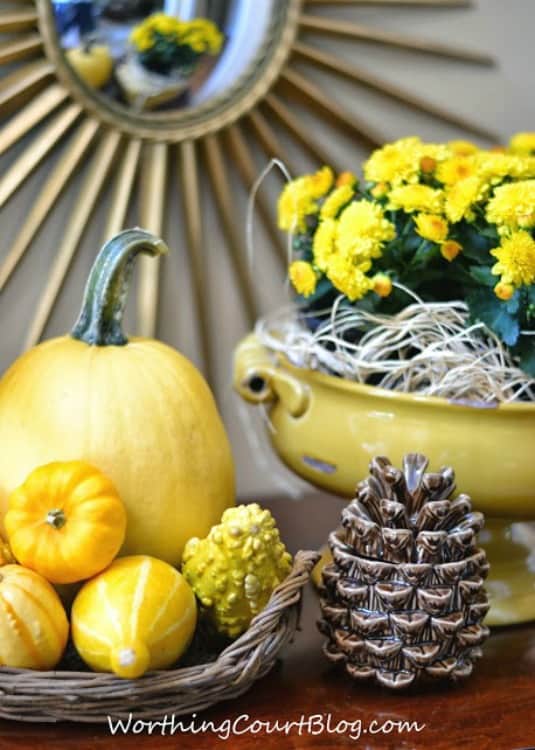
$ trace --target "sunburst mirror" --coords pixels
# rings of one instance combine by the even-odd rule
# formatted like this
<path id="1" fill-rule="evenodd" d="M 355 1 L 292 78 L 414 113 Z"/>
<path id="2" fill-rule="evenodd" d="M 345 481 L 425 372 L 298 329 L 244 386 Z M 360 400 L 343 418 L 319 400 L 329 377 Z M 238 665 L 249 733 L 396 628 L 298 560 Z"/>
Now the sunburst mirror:
<path id="1" fill-rule="evenodd" d="M 0 204 L 5 222 L 11 197 L 37 167 L 51 159 L 51 167 L 16 236 L 0 256 L 0 291 L 15 278 L 21 258 L 32 250 L 42 228 L 75 174 L 81 179 L 76 206 L 69 217 L 54 260 L 43 285 L 24 344 L 28 348 L 41 338 L 83 237 L 95 220 L 95 208 L 105 188 L 112 190 L 102 240 L 134 221 L 159 234 L 166 216 L 179 199 L 183 202 L 184 244 L 188 253 L 205 373 L 213 378 L 211 331 L 206 310 L 203 223 L 204 200 L 201 196 L 201 176 L 206 173 L 223 240 L 246 312 L 251 321 L 257 316 L 257 295 L 249 277 L 242 229 L 236 226 L 234 206 L 244 202 L 261 166 L 256 153 L 291 163 L 283 143 L 288 139 L 299 144 L 313 165 L 335 162 L 299 112 L 304 108 L 336 130 L 343 130 L 369 149 L 378 145 L 382 137 L 360 117 L 350 116 L 327 90 L 302 71 L 315 68 L 376 92 L 487 140 L 497 140 L 494 134 L 371 73 L 314 43 L 322 34 L 477 64 L 492 64 L 488 55 L 362 25 L 359 6 L 435 6 L 457 8 L 470 4 L 464 0 L 176 0 L 36 0 L 3 0 L 0 16 L 0 61 L 4 73 L 0 81 L 0 155 L 16 147 L 20 151 L 0 178 Z M 152 259 L 141 266 L 137 302 L 137 330 L 144 335 L 156 334 L 160 269 Z M 285 248 L 264 195 L 258 195 L 257 211 L 279 261 L 284 262 Z M 179 169 L 180 195 L 166 190 L 167 175 Z M 338 17 L 336 6 L 351 5 L 355 20 Z M 63 143 L 59 159 L 51 157 Z M 133 194 L 140 192 L 142 198 L 133 204 Z M 241 193 L 229 186 L 241 182 Z M 298 99 L 301 110 L 291 106 Z"/>

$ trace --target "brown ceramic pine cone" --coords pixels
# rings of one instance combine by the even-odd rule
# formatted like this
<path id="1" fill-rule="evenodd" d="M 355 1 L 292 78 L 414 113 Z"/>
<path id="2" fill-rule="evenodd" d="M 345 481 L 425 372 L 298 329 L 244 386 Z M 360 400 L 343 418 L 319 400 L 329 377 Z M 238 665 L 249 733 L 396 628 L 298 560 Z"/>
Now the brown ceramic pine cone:
<path id="1" fill-rule="evenodd" d="M 472 511 L 470 497 L 462 494 L 451 500 L 455 487 L 453 470 L 445 468 L 436 473 L 424 473 L 429 461 L 421 454 L 409 454 L 404 459 L 402 472 L 383 457 L 374 458 L 370 465 L 370 476 L 357 486 L 357 497 L 343 510 L 341 527 L 330 535 L 329 542 L 334 562 L 324 568 L 320 600 L 322 615 L 319 628 L 326 637 L 324 652 L 331 661 L 344 663 L 347 672 L 356 679 L 373 679 L 390 688 L 406 687 L 421 676 L 463 678 L 471 673 L 474 661 L 481 656 L 481 645 L 490 631 L 481 623 L 489 607 L 483 583 L 489 568 L 484 551 L 476 546 L 476 536 L 484 522 L 483 514 Z"/>

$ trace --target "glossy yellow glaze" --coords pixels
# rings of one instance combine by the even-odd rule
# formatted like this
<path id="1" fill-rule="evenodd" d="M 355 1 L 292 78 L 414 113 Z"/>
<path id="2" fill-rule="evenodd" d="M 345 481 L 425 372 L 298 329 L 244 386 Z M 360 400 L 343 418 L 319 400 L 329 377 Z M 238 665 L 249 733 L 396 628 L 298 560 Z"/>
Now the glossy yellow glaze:
<path id="1" fill-rule="evenodd" d="M 398 466 L 406 452 L 422 452 L 430 458 L 430 469 L 449 464 L 455 469 L 458 487 L 473 498 L 474 506 L 491 518 L 505 519 L 494 530 L 487 547 L 491 564 L 491 580 L 496 584 L 490 621 L 515 622 L 535 617 L 535 573 L 528 568 L 526 551 L 516 547 L 504 555 L 508 565 L 499 562 L 499 553 L 510 545 L 509 521 L 525 521 L 535 518 L 535 403 L 520 403 L 484 408 L 450 403 L 444 399 L 394 392 L 295 367 L 283 358 L 274 363 L 255 336 L 251 335 L 241 342 L 235 356 L 234 385 L 243 398 L 253 403 L 267 402 L 272 427 L 269 436 L 276 451 L 289 468 L 314 485 L 348 498 L 353 497 L 356 482 L 367 475 L 369 461 L 375 455 L 386 455 Z M 498 598 L 502 608 L 498 614 Z"/>

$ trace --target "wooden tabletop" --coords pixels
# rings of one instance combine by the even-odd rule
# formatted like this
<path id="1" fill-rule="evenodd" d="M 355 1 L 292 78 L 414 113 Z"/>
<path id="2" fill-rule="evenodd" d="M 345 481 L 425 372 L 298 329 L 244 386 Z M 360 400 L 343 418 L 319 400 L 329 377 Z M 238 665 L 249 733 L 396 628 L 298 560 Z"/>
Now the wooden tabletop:
<path id="1" fill-rule="evenodd" d="M 195 730 L 209 720 L 222 736 L 212 732 L 170 734 L 170 716 L 164 737 L 158 727 L 153 734 L 111 736 L 107 726 L 37 725 L 0 722 L 0 750 L 21 750 L 41 748 L 48 750 L 103 750 L 117 745 L 123 748 L 179 748 L 183 750 L 210 750 L 220 748 L 231 750 L 256 750 L 260 741 L 262 750 L 282 749 L 301 750 L 311 749 L 332 750 L 352 747 L 361 750 L 458 750 L 518 750 L 535 747 L 535 624 L 494 630 L 484 649 L 484 655 L 470 679 L 459 685 L 439 684 L 413 690 L 404 694 L 391 693 L 371 685 L 353 684 L 344 674 L 327 662 L 321 652 L 322 639 L 316 628 L 318 606 L 316 594 L 310 586 L 306 592 L 302 616 L 302 628 L 276 668 L 241 698 L 218 706 L 195 717 Z M 284 538 L 292 549 L 316 548 L 337 523 L 342 503 L 335 499 L 314 495 L 298 501 L 288 499 L 264 502 L 276 515 Z M 238 733 L 223 739 L 233 721 Z M 417 723 L 409 728 L 404 722 Z"/>

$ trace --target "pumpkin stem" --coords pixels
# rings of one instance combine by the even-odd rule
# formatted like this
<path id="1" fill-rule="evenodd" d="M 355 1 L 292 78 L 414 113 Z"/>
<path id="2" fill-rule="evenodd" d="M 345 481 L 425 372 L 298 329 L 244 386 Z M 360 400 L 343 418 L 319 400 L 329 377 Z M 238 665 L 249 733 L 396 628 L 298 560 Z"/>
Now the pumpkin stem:
<path id="1" fill-rule="evenodd" d="M 52 526 L 56 529 L 61 529 L 66 523 L 66 518 L 63 509 L 55 509 L 48 512 L 46 518 L 46 522 Z"/>
<path id="2" fill-rule="evenodd" d="M 72 337 L 89 345 L 102 346 L 114 345 L 119 346 L 125 345 L 129 342 L 122 329 L 122 324 L 132 270 L 136 256 L 141 252 L 156 256 L 168 252 L 168 248 L 164 241 L 147 231 L 135 227 L 117 234 L 102 247 L 92 267 L 85 290 L 80 315 L 71 333 Z"/>

